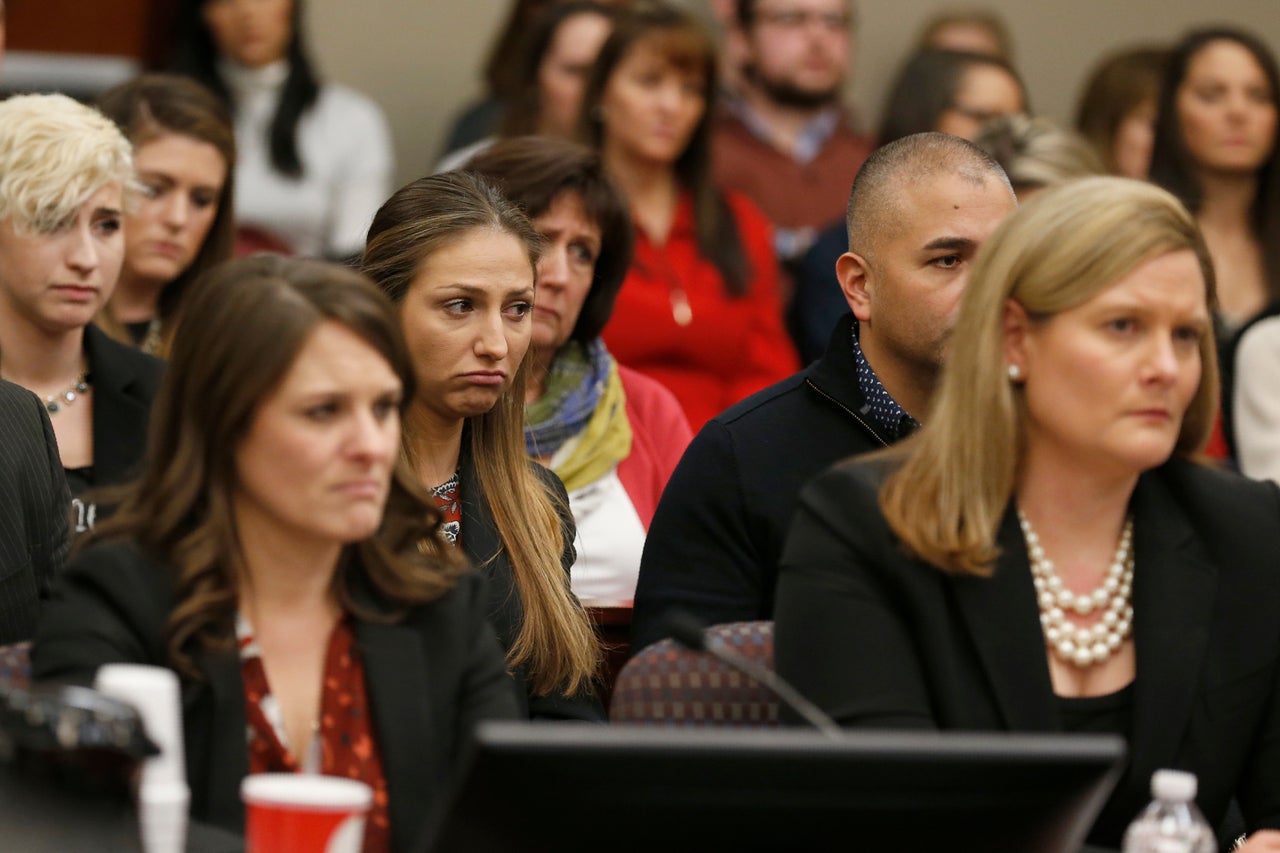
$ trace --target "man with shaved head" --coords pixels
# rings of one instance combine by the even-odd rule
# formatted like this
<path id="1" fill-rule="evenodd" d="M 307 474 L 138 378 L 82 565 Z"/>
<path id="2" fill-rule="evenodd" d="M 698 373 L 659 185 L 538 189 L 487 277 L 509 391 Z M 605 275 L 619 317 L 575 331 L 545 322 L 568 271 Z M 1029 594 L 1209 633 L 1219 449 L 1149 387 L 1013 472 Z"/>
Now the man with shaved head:
<path id="1" fill-rule="evenodd" d="M 872 153 L 854 180 L 847 211 L 849 250 L 836 262 L 836 278 L 851 311 L 840 320 L 825 354 L 805 370 L 740 402 L 705 425 L 692 442 L 667 485 L 648 532 L 634 604 L 632 646 L 635 651 L 666 636 L 666 611 L 678 607 L 707 624 L 771 618 L 778 562 L 801 486 L 821 471 L 847 456 L 886 447 L 909 434 L 927 415 L 959 301 L 979 246 L 1017 205 L 1004 171 L 986 153 L 959 137 L 929 133 L 905 137 Z"/>

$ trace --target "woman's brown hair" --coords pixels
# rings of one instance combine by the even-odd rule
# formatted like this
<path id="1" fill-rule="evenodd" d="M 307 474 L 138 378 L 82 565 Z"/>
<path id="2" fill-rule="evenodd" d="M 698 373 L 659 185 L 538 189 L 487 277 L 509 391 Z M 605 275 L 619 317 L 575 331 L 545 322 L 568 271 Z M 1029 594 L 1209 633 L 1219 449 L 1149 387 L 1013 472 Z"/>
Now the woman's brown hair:
<path id="1" fill-rule="evenodd" d="M 568 194 L 580 199 L 586 218 L 600 229 L 600 250 L 595 262 L 592 283 L 569 339 L 586 344 L 599 337 L 609 319 L 632 259 L 633 235 L 631 218 L 625 198 L 605 171 L 599 153 L 578 143 L 538 136 L 525 136 L 497 141 L 493 146 L 473 157 L 464 167 L 496 185 L 508 200 L 516 204 L 532 221 L 546 213 L 561 196 Z"/>
<path id="2" fill-rule="evenodd" d="M 406 405 L 414 386 L 412 366 L 393 307 L 367 279 L 350 269 L 318 261 L 262 255 L 218 265 L 193 286 L 182 313 L 200 321 L 187 323 L 174 343 L 170 365 L 153 406 L 147 453 L 141 476 L 111 499 L 119 507 L 84 540 L 128 539 L 174 572 L 175 604 L 168 626 L 168 649 L 174 669 L 198 678 L 191 647 L 214 646 L 231 641 L 239 584 L 244 569 L 233 512 L 236 477 L 235 454 L 259 406 L 285 376 L 308 337 L 321 323 L 334 321 L 351 330 L 383 356 L 404 385 Z M 394 473 L 382 524 L 376 536 L 348 547 L 333 583 L 341 607 L 373 621 L 388 618 L 361 605 L 353 595 L 353 573 L 361 572 L 378 595 L 395 610 L 434 600 L 453 587 L 465 564 L 439 536 L 441 514 L 402 464 Z"/>
<path id="3" fill-rule="evenodd" d="M 464 432 L 465 452 L 469 454 L 512 569 L 524 612 L 519 634 L 506 656 L 509 667 L 527 666 L 532 692 L 541 696 L 561 689 L 570 694 L 588 688 L 599 663 L 600 649 L 587 616 L 572 592 L 560 559 L 565 548 L 560 519 L 570 516 L 568 507 L 536 477 L 527 458 L 523 436 L 525 390 L 530 361 L 527 357 L 513 376 L 512 384 L 489 412 L 468 419 Z M 378 211 L 370 229 L 360 268 L 397 304 L 402 304 L 413 279 L 428 256 L 477 229 L 493 229 L 513 235 L 526 246 L 534 276 L 543 241 L 524 214 L 481 177 L 467 172 L 449 172 L 418 179 L 396 192 Z M 414 446 L 406 424 L 405 448 Z"/>
<path id="4" fill-rule="evenodd" d="M 569 0 L 569 2 L 559 2 L 546 9 L 535 18 L 526 36 L 518 61 L 507 63 L 515 73 L 514 87 L 505 99 L 502 117 L 498 130 L 498 137 L 511 137 L 539 133 L 542 112 L 540 76 L 543 64 L 562 26 L 575 17 L 586 15 L 593 15 L 612 22 L 617 14 L 612 8 L 590 0 Z"/>
<path id="5" fill-rule="evenodd" d="M 164 333 L 160 353 L 166 353 L 172 343 L 173 319 L 190 284 L 211 267 L 231 257 L 234 245 L 234 174 L 236 159 L 235 134 L 230 114 L 223 100 L 190 78 L 169 74 L 145 74 L 108 90 L 97 99 L 96 106 L 121 129 L 136 151 L 157 137 L 168 134 L 184 136 L 214 146 L 226 164 L 226 176 L 217 201 L 217 212 L 210 229 L 191 264 L 163 289 L 159 299 L 158 316 Z M 133 344 L 121 324 L 115 319 L 109 301 L 98 324 L 121 342 Z"/>
<path id="6" fill-rule="evenodd" d="M 1124 50 L 1106 57 L 1093 70 L 1082 92 L 1076 111 L 1075 127 L 1094 147 L 1111 173 L 1117 173 L 1118 165 L 1115 160 L 1115 140 L 1121 125 L 1128 116 L 1145 103 L 1150 103 L 1154 109 L 1169 51 L 1166 47 L 1142 46 Z"/>

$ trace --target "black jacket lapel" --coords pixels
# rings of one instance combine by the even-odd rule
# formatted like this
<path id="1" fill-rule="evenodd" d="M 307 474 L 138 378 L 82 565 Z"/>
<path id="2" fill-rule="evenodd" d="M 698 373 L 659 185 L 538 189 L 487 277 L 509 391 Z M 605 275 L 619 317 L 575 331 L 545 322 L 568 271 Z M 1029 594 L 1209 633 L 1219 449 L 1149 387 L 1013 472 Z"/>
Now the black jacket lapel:
<path id="1" fill-rule="evenodd" d="M 192 766 L 187 771 L 193 785 L 193 808 L 202 810 L 205 820 L 219 826 L 244 826 L 244 811 L 239 796 L 240 782 L 249 773 L 244 690 L 241 678 L 241 665 L 237 651 L 233 648 L 228 650 L 198 652 L 195 657 L 197 664 L 207 677 L 206 682 L 189 682 L 184 693 L 184 713 L 188 740 L 196 733 L 203 744 L 188 743 L 187 751 L 194 765 L 196 754 L 203 766 Z M 203 751 L 193 752 L 193 745 Z"/>
<path id="2" fill-rule="evenodd" d="M 992 576 L 987 578 L 951 576 L 951 585 L 986 675 L 988 683 L 1007 728 L 1022 731 L 1052 731 L 1060 728 L 1048 669 L 1046 647 L 1038 616 L 1039 612 L 1025 545 L 1012 504 L 1006 511 L 997 538 L 1001 553 Z"/>
<path id="3" fill-rule="evenodd" d="M 152 391 L 129 357 L 135 354 L 90 324 L 85 330 L 84 347 L 93 385 L 94 403 L 92 431 L 94 439 L 94 481 L 96 485 L 107 485 L 120 482 L 132 476 L 145 451 Z M 146 361 L 148 357 L 138 352 L 137 358 Z"/>
<path id="4" fill-rule="evenodd" d="M 1164 480 L 1153 473 L 1141 478 L 1133 500 L 1135 552 L 1134 607 L 1134 632 L 1137 675 L 1132 743 L 1133 764 L 1140 769 L 1156 757 L 1174 755 L 1188 723 L 1196 690 L 1201 683 L 1198 674 L 1203 664 L 1218 581 L 1217 571 L 1206 555 L 1185 513 L 1173 498 Z"/>
<path id="5" fill-rule="evenodd" d="M 421 812 L 440 792 L 431 790 L 436 781 L 426 771 L 440 764 L 429 757 L 435 747 L 428 733 L 448 730 L 451 722 L 432 720 L 430 706 L 423 695 L 416 695 L 406 687 L 431 684 L 431 673 L 419 635 L 410 628 L 399 625 L 356 621 L 355 632 L 363 653 L 366 688 L 372 709 L 388 791 L 393 850 L 414 850 L 421 840 L 408 837 L 409 828 L 422 825 Z"/>

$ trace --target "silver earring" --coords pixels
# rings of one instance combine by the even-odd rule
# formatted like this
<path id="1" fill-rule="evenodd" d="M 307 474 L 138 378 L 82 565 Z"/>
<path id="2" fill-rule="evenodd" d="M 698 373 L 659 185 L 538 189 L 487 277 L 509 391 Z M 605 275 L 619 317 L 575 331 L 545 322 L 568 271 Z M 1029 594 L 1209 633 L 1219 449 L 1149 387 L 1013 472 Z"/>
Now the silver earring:
<path id="1" fill-rule="evenodd" d="M 1008 379 L 1012 382 L 1019 382 L 1022 378 L 1022 372 L 1020 367 L 1015 364 L 1010 364 L 1007 368 Z"/>

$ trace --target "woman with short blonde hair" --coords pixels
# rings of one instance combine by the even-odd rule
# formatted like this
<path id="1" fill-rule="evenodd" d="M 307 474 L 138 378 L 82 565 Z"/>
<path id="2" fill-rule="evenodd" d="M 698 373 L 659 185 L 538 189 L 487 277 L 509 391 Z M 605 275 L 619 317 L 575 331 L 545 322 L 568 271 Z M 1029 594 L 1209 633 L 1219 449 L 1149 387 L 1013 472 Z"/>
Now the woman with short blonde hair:
<path id="1" fill-rule="evenodd" d="M 91 323 L 114 292 L 124 256 L 123 223 L 136 180 L 131 145 L 118 128 L 102 114 L 63 95 L 26 95 L 0 101 L 0 376 L 37 393 L 49 412 L 75 507 L 77 532 L 94 526 L 96 506 L 80 496 L 92 487 L 118 483 L 127 478 L 143 454 L 149 406 L 159 384 L 162 363 L 110 338 Z"/>

